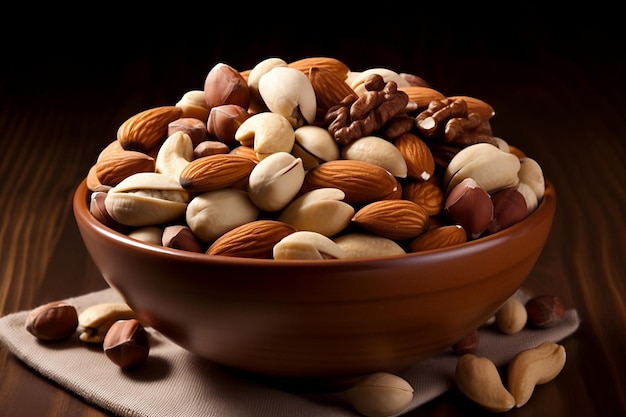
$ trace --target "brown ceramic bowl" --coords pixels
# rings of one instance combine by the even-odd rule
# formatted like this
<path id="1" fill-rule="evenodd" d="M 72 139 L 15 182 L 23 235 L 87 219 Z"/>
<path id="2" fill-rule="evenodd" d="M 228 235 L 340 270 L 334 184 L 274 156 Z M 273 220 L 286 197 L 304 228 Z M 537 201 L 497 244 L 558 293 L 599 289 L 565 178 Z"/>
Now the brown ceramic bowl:
<path id="1" fill-rule="evenodd" d="M 549 234 L 555 212 L 556 198 L 552 184 L 548 181 L 545 195 L 539 207 L 523 221 L 495 234 L 450 248 L 400 256 L 351 260 L 305 261 L 282 261 L 213 256 L 165 248 L 134 240 L 104 226 L 91 215 L 88 208 L 89 192 L 83 180 L 76 192 L 73 203 L 76 221 L 87 249 L 104 278 L 140 316 L 142 320 L 184 348 L 203 358 L 240 370 L 269 377 L 293 379 L 339 379 L 379 371 L 396 372 L 445 349 L 482 324 L 520 287 L 534 266 Z"/>

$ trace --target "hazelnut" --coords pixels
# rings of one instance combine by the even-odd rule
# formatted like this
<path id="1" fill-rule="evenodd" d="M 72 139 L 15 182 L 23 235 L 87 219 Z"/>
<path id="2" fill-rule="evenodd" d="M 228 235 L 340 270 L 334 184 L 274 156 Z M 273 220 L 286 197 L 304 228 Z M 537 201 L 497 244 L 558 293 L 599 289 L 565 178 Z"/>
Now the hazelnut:
<path id="1" fill-rule="evenodd" d="M 140 365 L 148 358 L 150 348 L 147 334 L 144 328 L 138 320 L 134 319 L 122 319 L 117 321 L 110 327 L 105 336 L 103 343 L 103 351 L 108 358 L 117 365 L 122 368 L 128 368 Z"/>
<path id="2" fill-rule="evenodd" d="M 529 324 L 539 328 L 547 328 L 555 325 L 565 317 L 565 308 L 559 297 L 551 295 L 542 295 L 540 296 L 536 296 L 528 300 L 525 305 L 527 312 Z"/>
<path id="3" fill-rule="evenodd" d="M 208 140 L 200 143 L 195 147 L 193 151 L 194 159 L 200 158 L 204 156 L 208 156 L 218 154 L 226 154 L 231 151 L 229 147 L 225 143 L 218 141 L 212 140 Z"/>
<path id="4" fill-rule="evenodd" d="M 246 81 L 240 73 L 229 65 L 222 63 L 218 63 L 210 70 L 205 79 L 204 87 L 205 99 L 209 108 L 211 108 L 225 104 L 235 104 L 247 109 L 250 103 L 250 90 Z"/>
<path id="5" fill-rule="evenodd" d="M 488 228 L 489 233 L 493 233 L 506 228 L 520 221 L 525 218 L 528 211 L 526 201 L 522 193 L 515 187 L 509 187 L 492 193 L 491 197 L 494 208 L 494 216 Z"/>
<path id="6" fill-rule="evenodd" d="M 208 117 L 207 124 L 208 133 L 227 145 L 232 148 L 240 144 L 235 138 L 235 134 L 240 125 L 251 116 L 245 108 L 235 104 L 225 104 L 219 106 L 213 107 L 210 112 Z"/>
<path id="7" fill-rule="evenodd" d="M 469 353 L 475 353 L 477 349 L 479 342 L 479 334 L 478 330 L 475 330 L 470 333 L 457 342 L 452 345 L 452 351 L 458 355 L 463 355 Z"/>
<path id="8" fill-rule="evenodd" d="M 126 234 L 130 232 L 130 227 L 122 224 L 111 217 L 105 205 L 105 200 L 108 192 L 101 191 L 97 191 L 92 193 L 90 203 L 90 213 L 102 224 L 112 229 L 121 233 Z"/>
<path id="9" fill-rule="evenodd" d="M 204 252 L 201 243 L 188 226 L 182 225 L 169 225 L 164 228 L 162 236 L 162 245 L 166 247 L 195 252 Z"/>
<path id="10" fill-rule="evenodd" d="M 78 316 L 77 311 L 73 305 L 63 301 L 55 301 L 40 306 L 30 311 L 27 316 L 25 325 L 28 332 L 35 336 L 37 339 L 45 341 L 54 341 L 68 338 L 74 334 L 78 326 Z"/>
<path id="11" fill-rule="evenodd" d="M 487 228 L 493 219 L 494 207 L 490 196 L 485 189 L 472 178 L 466 178 L 457 184 L 451 191 L 445 200 L 444 209 L 447 216 L 451 221 L 460 225 L 466 230 L 468 239 L 474 239 L 479 237 Z"/>
<path id="12" fill-rule="evenodd" d="M 181 131 L 187 134 L 191 139 L 193 146 L 197 146 L 201 142 L 209 139 L 209 134 L 206 123 L 202 120 L 190 117 L 184 117 L 168 123 L 168 137 L 176 132 Z"/>

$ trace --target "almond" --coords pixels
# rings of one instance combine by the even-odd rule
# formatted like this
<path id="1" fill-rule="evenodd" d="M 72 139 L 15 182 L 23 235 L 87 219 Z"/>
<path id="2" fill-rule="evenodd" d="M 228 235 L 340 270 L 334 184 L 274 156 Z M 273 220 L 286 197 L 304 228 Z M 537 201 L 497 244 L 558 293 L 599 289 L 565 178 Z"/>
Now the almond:
<path id="1" fill-rule="evenodd" d="M 95 164 L 95 171 L 97 178 L 102 185 L 114 186 L 130 175 L 140 172 L 155 172 L 155 158 L 138 151 L 125 150 L 115 142 L 113 142 L 103 150 L 99 156 Z"/>
<path id="2" fill-rule="evenodd" d="M 206 253 L 209 255 L 218 255 L 247 258 L 270 259 L 273 257 L 273 246 L 288 235 L 296 231 L 294 227 L 283 222 L 272 220 L 261 219 L 250 222 L 237 227 L 225 233 L 215 240 L 208 249 Z"/>
<path id="3" fill-rule="evenodd" d="M 259 162 L 258 156 L 257 156 L 256 152 L 252 146 L 241 145 L 234 148 L 229 152 L 231 155 L 235 155 L 245 157 L 255 162 L 255 163 Z"/>
<path id="4" fill-rule="evenodd" d="M 394 145 L 398 148 L 405 160 L 407 165 L 407 177 L 412 179 L 426 181 L 430 179 L 435 170 L 435 162 L 433 154 L 427 144 L 420 138 L 412 133 L 408 132 L 401 135 L 394 141 Z"/>
<path id="5" fill-rule="evenodd" d="M 308 76 L 315 92 L 318 108 L 325 113 L 328 109 L 342 101 L 346 97 L 351 94 L 356 95 L 347 83 L 335 73 L 327 69 L 316 67 L 311 67 Z"/>
<path id="6" fill-rule="evenodd" d="M 399 199 L 392 200 L 381 200 L 370 203 L 358 210 L 352 219 L 352 223 L 364 229 L 380 236 L 395 240 L 401 240 L 412 239 L 420 235 L 428 228 L 429 216 L 425 209 L 412 201 Z"/>
<path id="7" fill-rule="evenodd" d="M 417 106 L 417 111 L 422 111 L 428 108 L 431 101 L 444 99 L 445 95 L 438 91 L 429 87 L 412 85 L 410 86 L 404 86 L 398 87 L 398 90 L 405 92 L 409 97 L 409 101 L 415 103 Z"/>
<path id="8" fill-rule="evenodd" d="M 86 180 L 86 184 L 88 189 L 93 192 L 99 189 L 103 186 L 100 182 L 97 176 L 96 170 L 96 166 L 94 163 L 90 168 L 87 175 Z"/>
<path id="9" fill-rule="evenodd" d="M 326 162 L 307 172 L 301 190 L 302 194 L 318 188 L 338 188 L 345 193 L 344 201 L 350 204 L 358 204 L 398 197 L 399 188 L 398 181 L 390 172 L 383 168 L 368 162 L 356 160 L 344 160 L 340 159 Z"/>
<path id="10" fill-rule="evenodd" d="M 121 144 L 118 140 L 113 140 L 113 141 L 109 143 L 106 147 L 101 150 L 96 160 L 96 162 L 102 158 L 106 158 L 108 156 L 125 151 Z"/>
<path id="11" fill-rule="evenodd" d="M 412 240 L 407 247 L 408 252 L 416 252 L 442 248 L 466 242 L 467 240 L 467 234 L 461 225 L 443 225 L 442 226 L 431 229 Z"/>
<path id="12" fill-rule="evenodd" d="M 494 116 L 495 112 L 492 106 L 480 99 L 474 97 L 468 96 L 459 95 L 457 96 L 453 96 L 447 97 L 452 100 L 460 99 L 464 100 L 467 106 L 467 114 L 474 113 L 479 115 L 482 120 L 488 120 Z"/>
<path id="13" fill-rule="evenodd" d="M 243 156 L 228 154 L 215 154 L 196 159 L 187 164 L 180 174 L 179 180 L 184 189 L 192 193 L 198 193 L 226 188 L 249 176 L 256 163 L 249 158 Z"/>
<path id="14" fill-rule="evenodd" d="M 438 185 L 431 181 L 411 181 L 403 185 L 403 194 L 402 198 L 409 200 L 423 207 L 430 216 L 437 216 L 443 209 L 444 196 L 443 191 Z"/>
<path id="15" fill-rule="evenodd" d="M 143 111 L 129 118 L 118 128 L 117 135 L 117 139 L 125 150 L 134 150 L 144 152 L 148 152 L 152 150 L 162 142 L 167 136 L 169 123 L 182 117 L 182 108 L 174 106 L 162 106 Z"/>
<path id="16" fill-rule="evenodd" d="M 308 57 L 289 63 L 288 66 L 299 70 L 308 75 L 311 68 L 325 69 L 335 74 L 341 79 L 345 81 L 348 77 L 350 70 L 346 64 L 337 59 L 329 57 Z"/>

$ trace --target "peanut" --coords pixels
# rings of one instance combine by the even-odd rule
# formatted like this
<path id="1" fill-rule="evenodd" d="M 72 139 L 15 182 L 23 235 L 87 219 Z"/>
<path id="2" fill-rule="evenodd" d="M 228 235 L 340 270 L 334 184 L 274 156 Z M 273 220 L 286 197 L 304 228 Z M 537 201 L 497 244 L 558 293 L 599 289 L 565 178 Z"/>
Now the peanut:
<path id="1" fill-rule="evenodd" d="M 519 299 L 514 296 L 512 296 L 502 305 L 495 315 L 496 326 L 505 334 L 513 334 L 517 333 L 523 329 L 527 322 L 527 312 L 524 304 Z"/>
<path id="2" fill-rule="evenodd" d="M 541 344 L 534 348 L 524 350 L 518 353 L 509 363 L 507 372 L 508 376 L 508 386 L 511 393 L 515 399 L 515 406 L 519 408 L 527 403 L 533 392 L 536 385 L 547 383 L 556 377 L 564 367 L 566 359 L 566 353 L 565 348 L 561 345 L 549 341 Z"/>
<path id="3" fill-rule="evenodd" d="M 413 389 L 407 381 L 396 375 L 384 372 L 377 372 L 368 376 L 350 388 L 347 393 L 355 409 L 365 416 L 370 417 L 384 417 L 396 414 L 406 409 L 413 397 Z"/>

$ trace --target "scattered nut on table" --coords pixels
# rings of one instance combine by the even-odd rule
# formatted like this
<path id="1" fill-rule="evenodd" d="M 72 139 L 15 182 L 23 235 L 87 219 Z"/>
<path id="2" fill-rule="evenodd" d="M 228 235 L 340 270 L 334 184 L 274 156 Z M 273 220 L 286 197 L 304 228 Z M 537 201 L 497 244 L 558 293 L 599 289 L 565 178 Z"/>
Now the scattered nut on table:
<path id="1" fill-rule="evenodd" d="M 526 326 L 528 315 L 523 302 L 513 295 L 501 306 L 495 314 L 495 324 L 499 330 L 506 334 L 514 334 L 519 332 Z"/>
<path id="2" fill-rule="evenodd" d="M 539 328 L 546 328 L 554 326 L 562 320 L 565 316 L 565 308 L 563 303 L 559 297 L 555 295 L 540 295 L 538 296 L 534 296 L 525 303 L 525 307 L 527 312 L 529 325 Z"/>
<path id="3" fill-rule="evenodd" d="M 452 345 L 451 348 L 455 354 L 460 355 L 469 354 L 467 353 L 473 354 L 475 353 L 479 344 L 480 339 L 480 335 L 477 329 L 474 330 Z"/>
<path id="4" fill-rule="evenodd" d="M 74 334 L 78 326 L 78 314 L 76 308 L 70 303 L 63 301 L 54 301 L 39 306 L 30 311 L 26 318 L 25 324 L 26 330 L 38 339 L 44 341 L 54 341 L 68 338 Z"/>
<path id="5" fill-rule="evenodd" d="M 458 359 L 455 371 L 455 381 L 460 391 L 470 399 L 489 411 L 496 412 L 504 412 L 512 409 L 515 405 L 515 398 L 504 386 L 497 368 L 493 362 L 487 358 L 477 356 L 468 352 Z"/>
<path id="6" fill-rule="evenodd" d="M 106 333 L 103 342 L 103 351 L 107 358 L 122 368 L 129 368 L 138 366 L 144 363 L 149 355 L 150 345 L 147 333 L 141 323 L 135 319 L 122 319 L 114 322 Z"/>
<path id="7" fill-rule="evenodd" d="M 531 396 L 534 390 L 536 385 L 544 384 L 552 380 L 560 373 L 564 366 L 566 361 L 566 352 L 563 346 L 551 341 L 547 341 L 533 348 L 527 349 L 520 352 L 509 362 L 507 370 L 508 380 L 508 387 L 510 391 L 515 399 L 515 406 L 520 407 L 527 403 Z"/>
<path id="8" fill-rule="evenodd" d="M 546 341 L 534 347 L 522 350 L 516 354 L 506 367 L 506 388 L 501 378 L 497 367 L 489 358 L 477 356 L 471 353 L 464 354 L 459 358 L 455 371 L 455 378 L 456 384 L 460 391 L 470 399 L 489 411 L 496 412 L 505 412 L 515 407 L 519 408 L 526 404 L 530 398 L 536 386 L 553 380 L 563 369 L 566 359 L 566 352 L 563 346 L 551 341 Z"/>
<path id="9" fill-rule="evenodd" d="M 366 417 L 384 417 L 399 413 L 407 408 L 413 398 L 414 391 L 411 385 L 404 379 L 396 375 L 385 372 L 378 372 L 369 375 L 357 383 L 347 390 L 347 394 L 355 409 Z"/>
<path id="10" fill-rule="evenodd" d="M 125 303 L 106 302 L 92 305 L 88 307 L 79 314 L 78 319 L 79 328 L 81 332 L 79 336 L 80 340 L 91 343 L 101 343 L 104 339 L 106 334 L 112 325 L 118 320 L 125 319 L 137 318 L 136 313 Z"/>

